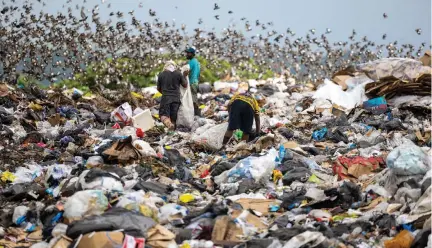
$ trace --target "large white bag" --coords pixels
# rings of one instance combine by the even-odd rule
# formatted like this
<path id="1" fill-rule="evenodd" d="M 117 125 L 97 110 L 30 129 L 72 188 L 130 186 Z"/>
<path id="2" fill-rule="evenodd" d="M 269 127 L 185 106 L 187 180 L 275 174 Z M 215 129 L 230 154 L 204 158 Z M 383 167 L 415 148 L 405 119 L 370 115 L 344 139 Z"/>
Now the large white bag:
<path id="1" fill-rule="evenodd" d="M 215 151 L 216 151 L 222 148 L 223 144 L 224 135 L 227 130 L 228 126 L 228 122 L 225 122 L 211 127 L 210 128 L 211 124 L 206 125 L 200 128 L 198 128 L 192 136 L 192 141 L 210 150 Z M 202 132 L 205 128 L 205 131 L 201 133 Z"/>
<path id="2" fill-rule="evenodd" d="M 181 100 L 181 104 L 179 109 L 176 123 L 177 127 L 181 127 L 192 128 L 192 126 L 194 122 L 194 108 L 191 90 L 188 77 L 186 77 L 187 84 L 187 88 L 180 87 Z M 190 66 L 187 64 L 181 68 L 181 72 L 182 74 L 186 71 L 190 71 Z"/>
<path id="3" fill-rule="evenodd" d="M 177 121 L 176 120 L 177 127 L 182 127 L 191 128 L 194 122 L 194 107 L 192 97 L 192 95 L 189 83 L 188 84 L 187 88 L 180 87 L 181 99 L 181 104 L 178 112 Z"/>

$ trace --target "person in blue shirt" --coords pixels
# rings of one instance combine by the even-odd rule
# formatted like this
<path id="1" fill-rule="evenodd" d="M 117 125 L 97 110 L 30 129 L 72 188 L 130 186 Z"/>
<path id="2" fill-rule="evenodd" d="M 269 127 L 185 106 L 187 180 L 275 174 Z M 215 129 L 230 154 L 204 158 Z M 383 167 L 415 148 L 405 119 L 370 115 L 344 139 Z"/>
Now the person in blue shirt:
<path id="1" fill-rule="evenodd" d="M 189 61 L 190 70 L 188 75 L 191 88 L 192 97 L 194 106 L 194 114 L 200 116 L 200 109 L 199 111 L 197 100 L 198 86 L 200 74 L 200 66 L 199 61 L 195 58 L 196 50 L 193 48 L 189 48 L 185 50 L 186 54 L 186 57 Z"/>

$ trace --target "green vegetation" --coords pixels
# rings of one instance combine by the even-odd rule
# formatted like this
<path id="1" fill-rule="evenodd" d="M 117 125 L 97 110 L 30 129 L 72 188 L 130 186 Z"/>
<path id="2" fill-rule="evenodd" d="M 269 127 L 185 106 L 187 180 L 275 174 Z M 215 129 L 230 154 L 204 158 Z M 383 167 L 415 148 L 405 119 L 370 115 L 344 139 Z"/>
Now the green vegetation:
<path id="1" fill-rule="evenodd" d="M 97 91 L 102 84 L 105 88 L 114 89 L 129 88 L 130 85 L 141 88 L 154 85 L 157 76 L 163 69 L 164 63 L 170 56 L 164 55 L 159 58 L 148 59 L 140 61 L 128 58 L 119 58 L 117 59 L 109 58 L 104 61 L 92 64 L 87 67 L 84 72 L 75 74 L 72 79 L 66 79 L 56 83 L 52 86 L 57 87 L 77 88 L 85 93 L 93 91 Z M 271 70 L 260 68 L 253 59 L 240 62 L 234 65 L 227 60 L 214 58 L 208 59 L 198 56 L 201 67 L 201 72 L 200 81 L 213 83 L 216 81 L 221 80 L 228 76 L 232 76 L 233 70 L 236 76 L 243 80 L 250 79 L 256 79 L 260 78 L 265 79 L 275 76 Z M 37 80 L 30 76 L 22 75 L 18 80 L 21 84 L 26 85 L 37 82 Z M 186 62 L 183 58 L 176 57 L 173 60 L 180 66 Z"/>

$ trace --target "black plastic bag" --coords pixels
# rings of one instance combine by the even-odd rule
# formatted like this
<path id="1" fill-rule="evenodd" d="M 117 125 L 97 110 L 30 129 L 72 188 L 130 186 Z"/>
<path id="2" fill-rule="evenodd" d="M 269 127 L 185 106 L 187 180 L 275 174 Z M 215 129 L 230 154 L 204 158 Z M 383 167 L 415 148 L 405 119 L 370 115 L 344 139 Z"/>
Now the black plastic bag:
<path id="1" fill-rule="evenodd" d="M 277 131 L 283 136 L 287 139 L 290 139 L 294 137 L 294 132 L 291 130 L 287 128 L 281 127 L 283 128 L 279 128 Z"/>
<path id="2" fill-rule="evenodd" d="M 162 195 L 166 195 L 173 191 L 173 188 L 170 186 L 165 185 L 160 183 L 148 181 L 139 181 L 133 188 L 133 190 L 143 190 L 147 192 L 154 192 Z"/>
<path id="3" fill-rule="evenodd" d="M 139 213 L 121 208 L 114 208 L 109 210 L 101 215 L 97 215 L 88 217 L 84 219 L 72 222 L 68 227 L 66 233 L 67 236 L 73 239 L 78 238 L 81 234 L 85 234 L 93 232 L 106 231 L 112 231 L 121 229 L 127 234 L 136 237 L 146 237 L 147 231 L 151 228 L 157 224 L 154 220 Z"/>
<path id="4" fill-rule="evenodd" d="M 295 181 L 304 182 L 306 182 L 312 174 L 310 170 L 308 168 L 302 167 L 296 167 L 286 172 L 282 179 L 283 184 L 288 186 Z"/>
<path id="5" fill-rule="evenodd" d="M 172 167 L 182 166 L 185 162 L 185 158 L 181 156 L 180 152 L 178 150 L 174 149 L 168 149 L 170 150 L 165 150 L 164 156 L 166 157 L 169 163 Z"/>
<path id="6" fill-rule="evenodd" d="M 223 161 L 217 164 L 212 166 L 210 172 L 211 176 L 214 177 L 218 176 L 219 175 L 225 171 L 230 169 L 234 167 L 236 165 L 233 163 L 231 163 L 227 161 Z"/>

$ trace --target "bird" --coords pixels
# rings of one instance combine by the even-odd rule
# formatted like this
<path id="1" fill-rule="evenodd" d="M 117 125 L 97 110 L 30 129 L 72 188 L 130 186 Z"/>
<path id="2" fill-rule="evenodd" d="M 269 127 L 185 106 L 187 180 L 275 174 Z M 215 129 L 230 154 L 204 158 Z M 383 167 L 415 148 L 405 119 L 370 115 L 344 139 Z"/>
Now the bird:
<path id="1" fill-rule="evenodd" d="M 418 28 L 415 30 L 418 35 L 421 35 L 422 34 L 422 30 L 419 28 Z"/>
<path id="2" fill-rule="evenodd" d="M 218 4 L 216 3 L 215 2 L 213 10 L 219 10 L 220 8 Z"/>
<path id="3" fill-rule="evenodd" d="M 156 11 L 155 11 L 151 9 L 149 9 L 149 15 L 153 17 L 156 16 Z"/>
<path id="4" fill-rule="evenodd" d="M 219 15 L 216 15 L 214 16 L 216 20 L 219 20 Z"/>
<path id="5" fill-rule="evenodd" d="M 386 19 L 388 16 L 386 13 L 383 13 L 383 17 Z"/>

